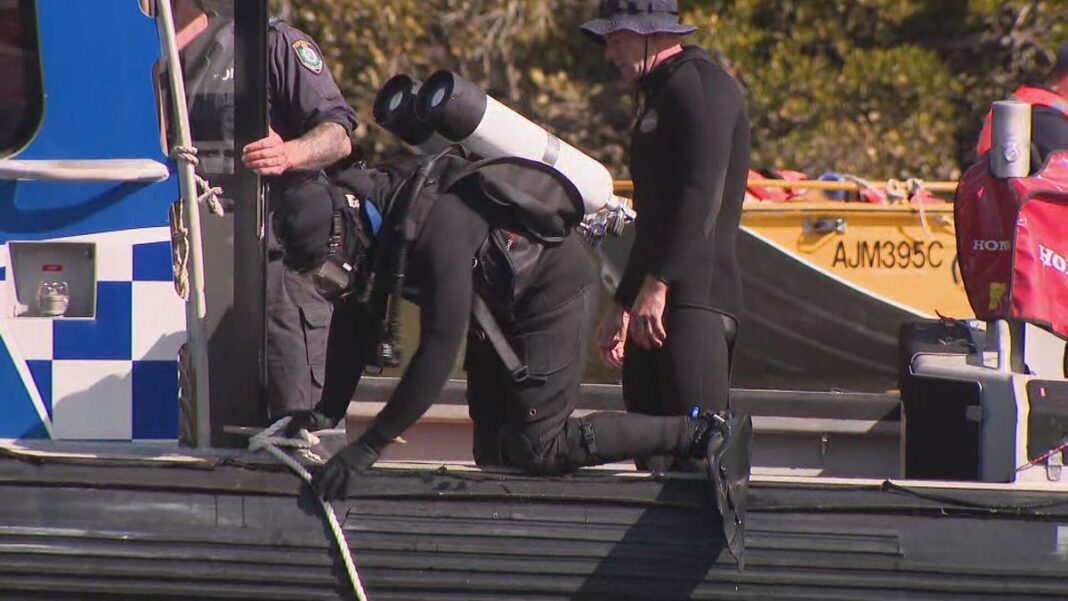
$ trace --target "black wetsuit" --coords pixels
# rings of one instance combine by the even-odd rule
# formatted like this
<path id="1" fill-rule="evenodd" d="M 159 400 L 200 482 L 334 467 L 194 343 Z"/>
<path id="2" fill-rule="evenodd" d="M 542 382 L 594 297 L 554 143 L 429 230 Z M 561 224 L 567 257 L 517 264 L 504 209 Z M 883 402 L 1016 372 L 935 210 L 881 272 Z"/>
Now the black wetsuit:
<path id="1" fill-rule="evenodd" d="M 669 290 L 664 320 L 667 337 L 663 348 L 647 351 L 630 342 L 626 345 L 623 372 L 624 400 L 629 411 L 660 415 L 678 415 L 696 405 L 713 411 L 727 407 L 729 389 L 729 360 L 737 317 L 741 308 L 741 293 L 735 247 L 749 163 L 749 124 L 741 94 L 734 79 L 697 47 L 688 46 L 665 61 L 640 81 L 639 90 L 642 106 L 632 134 L 630 168 L 635 187 L 634 205 L 637 213 L 635 242 L 615 298 L 621 307 L 631 309 L 647 274 L 666 282 Z"/>
<path id="2" fill-rule="evenodd" d="M 558 246 L 546 247 L 535 266 L 530 285 L 498 320 L 505 335 L 529 368 L 531 379 L 517 384 L 477 327 L 470 328 L 467 358 L 469 409 L 475 426 L 474 455 L 480 465 L 514 465 L 535 473 L 566 473 L 586 465 L 665 453 L 688 454 L 695 426 L 688 417 L 657 418 L 622 414 L 599 414 L 580 419 L 569 417 L 575 407 L 584 365 L 589 328 L 588 318 L 595 276 L 588 254 L 577 239 L 571 236 Z M 421 340 L 391 399 L 360 440 L 378 450 L 417 421 L 440 394 L 467 332 L 473 297 L 473 259 L 486 240 L 496 216 L 451 192 L 437 199 L 412 246 L 405 281 L 412 286 L 407 296 L 420 307 Z M 336 421 L 342 419 L 371 351 L 365 343 L 368 325 L 358 304 L 345 302 L 335 310 L 330 341 L 326 386 L 318 410 Z"/>

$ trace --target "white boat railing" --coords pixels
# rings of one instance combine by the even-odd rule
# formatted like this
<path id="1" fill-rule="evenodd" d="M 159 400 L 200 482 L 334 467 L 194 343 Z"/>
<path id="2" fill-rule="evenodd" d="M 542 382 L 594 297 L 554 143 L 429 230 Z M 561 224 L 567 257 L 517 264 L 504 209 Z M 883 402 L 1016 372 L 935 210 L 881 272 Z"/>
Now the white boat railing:
<path id="1" fill-rule="evenodd" d="M 0 180 L 17 181 L 84 182 L 135 182 L 154 183 L 166 180 L 170 174 L 167 166 L 157 161 L 149 159 L 52 160 L 20 160 L 8 159 L 0 161 Z"/>

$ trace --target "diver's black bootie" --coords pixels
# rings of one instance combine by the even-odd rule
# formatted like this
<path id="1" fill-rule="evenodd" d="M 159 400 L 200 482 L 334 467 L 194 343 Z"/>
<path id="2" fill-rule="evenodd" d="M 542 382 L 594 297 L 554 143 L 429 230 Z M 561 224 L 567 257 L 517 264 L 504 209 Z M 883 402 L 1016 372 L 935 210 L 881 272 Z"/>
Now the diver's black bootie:
<path id="1" fill-rule="evenodd" d="M 690 456 L 699 459 L 708 459 L 710 445 L 717 448 L 723 443 L 723 434 L 718 425 L 726 423 L 726 410 L 718 413 L 711 411 L 702 411 L 700 407 L 694 406 L 690 412 L 689 417 L 695 423 L 690 450 Z"/>
<path id="2" fill-rule="evenodd" d="M 721 517 L 725 539 L 728 547 L 737 560 L 739 571 L 744 567 L 744 538 L 748 483 L 750 477 L 753 429 L 750 416 L 727 410 L 718 412 L 702 411 L 697 406 L 691 410 L 690 417 L 696 422 L 691 453 L 698 456 L 704 456 L 718 511 Z"/>

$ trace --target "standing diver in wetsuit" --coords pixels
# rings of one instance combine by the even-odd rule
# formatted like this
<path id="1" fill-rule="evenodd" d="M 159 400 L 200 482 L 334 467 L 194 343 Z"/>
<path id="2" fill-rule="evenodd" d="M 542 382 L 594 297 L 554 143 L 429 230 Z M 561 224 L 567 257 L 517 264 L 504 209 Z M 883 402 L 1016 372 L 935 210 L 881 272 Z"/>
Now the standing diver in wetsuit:
<path id="1" fill-rule="evenodd" d="M 538 474 L 565 474 L 584 466 L 661 454 L 695 458 L 724 447 L 723 437 L 732 438 L 722 416 L 697 412 L 690 416 L 658 417 L 604 412 L 579 419 L 571 416 L 578 396 L 595 275 L 589 256 L 579 240 L 567 234 L 582 214 L 582 199 L 574 185 L 549 166 L 519 159 L 471 164 L 455 155 L 447 155 L 416 171 L 390 168 L 352 169 L 335 177 L 336 187 L 313 181 L 292 193 L 295 202 L 313 202 L 320 215 L 309 222 L 309 208 L 280 220 L 287 261 L 306 269 L 323 262 L 323 241 L 331 236 L 331 219 L 349 207 L 360 213 L 353 221 L 366 233 L 384 218 L 381 230 L 369 244 L 369 257 L 348 260 L 346 266 L 369 265 L 404 250 L 406 263 L 395 263 L 354 284 L 359 289 L 370 279 L 381 289 L 383 274 L 402 266 L 404 296 L 420 307 L 421 340 L 391 399 L 359 439 L 342 450 L 314 475 L 312 488 L 328 499 L 346 496 L 357 475 L 367 471 L 387 445 L 418 420 L 441 392 L 463 341 L 474 302 L 484 299 L 505 338 L 525 364 L 522 374 L 506 368 L 480 318 L 468 336 L 468 399 L 475 428 L 474 453 L 478 465 L 510 465 Z M 327 428 L 342 420 L 365 365 L 373 361 L 367 339 L 366 303 L 352 301 L 359 293 L 339 301 L 332 326 L 324 395 L 314 411 L 295 412 L 287 430 Z M 563 228 L 559 218 L 524 219 L 515 206 L 531 200 L 558 198 L 578 216 Z M 751 435 L 751 424 L 746 421 L 737 431 Z M 418 187 L 421 172 L 427 186 Z M 403 247 L 402 232 L 411 243 Z"/>
<path id="2" fill-rule="evenodd" d="M 695 27 L 680 24 L 676 0 L 602 1 L 597 18 L 583 25 L 582 31 L 603 45 L 605 58 L 619 69 L 624 79 L 636 85 L 636 122 L 632 133 L 630 168 L 634 185 L 635 241 L 615 297 L 616 304 L 598 328 L 596 339 L 605 363 L 623 370 L 623 401 L 630 412 L 655 415 L 683 415 L 694 405 L 717 411 L 728 406 L 730 360 L 741 303 L 740 281 L 735 249 L 749 162 L 749 124 L 741 94 L 734 79 L 697 47 L 680 45 L 681 36 L 695 31 Z M 658 471 L 669 469 L 672 457 L 658 457 L 638 465 Z"/>

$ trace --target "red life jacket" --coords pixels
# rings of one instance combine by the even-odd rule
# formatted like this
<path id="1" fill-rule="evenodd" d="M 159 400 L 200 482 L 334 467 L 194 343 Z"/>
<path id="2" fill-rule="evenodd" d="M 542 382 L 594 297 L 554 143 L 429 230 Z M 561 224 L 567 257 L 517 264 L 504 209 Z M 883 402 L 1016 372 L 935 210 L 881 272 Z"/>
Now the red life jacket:
<path id="1" fill-rule="evenodd" d="M 762 201 L 779 202 L 784 202 L 796 196 L 803 194 L 804 190 L 792 188 L 771 188 L 748 186 L 746 191 L 754 197 Z M 806 180 L 809 176 L 800 172 L 788 170 L 774 170 L 770 169 L 760 171 L 749 169 L 748 174 L 748 180 L 761 179 L 780 179 L 790 181 Z"/>
<path id="2" fill-rule="evenodd" d="M 1068 228 L 1063 227 L 1068 221 L 1068 149 L 1052 152 L 1041 172 L 1029 177 L 998 179 L 991 174 L 987 157 L 983 157 L 969 168 L 958 186 L 954 208 L 959 267 L 971 307 L 979 320 L 1012 319 L 1028 321 L 1044 326 L 1060 336 L 1068 338 Z"/>
<path id="3" fill-rule="evenodd" d="M 1018 88 L 1013 94 L 1012 99 L 1028 103 L 1034 106 L 1043 106 L 1053 108 L 1060 111 L 1068 118 L 1068 100 L 1055 92 L 1042 88 L 1024 85 Z M 991 128 L 992 110 L 986 114 L 983 127 L 980 133 L 976 148 L 976 153 L 981 154 L 989 150 L 992 143 L 992 132 Z"/>

